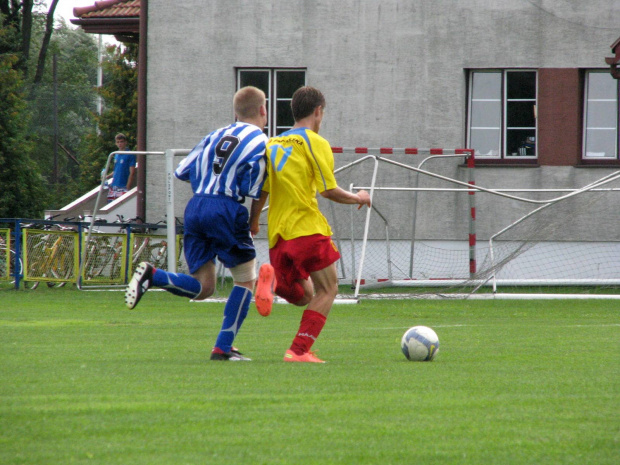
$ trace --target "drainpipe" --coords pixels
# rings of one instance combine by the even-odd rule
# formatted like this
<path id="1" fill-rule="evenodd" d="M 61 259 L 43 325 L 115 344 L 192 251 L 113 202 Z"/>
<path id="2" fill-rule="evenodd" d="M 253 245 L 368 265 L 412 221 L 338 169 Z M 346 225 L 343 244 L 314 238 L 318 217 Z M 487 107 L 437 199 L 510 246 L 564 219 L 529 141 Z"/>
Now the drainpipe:
<path id="1" fill-rule="evenodd" d="M 140 6 L 139 35 L 138 82 L 138 111 L 137 134 L 137 151 L 147 151 L 146 135 L 147 113 L 147 34 L 148 0 L 142 0 Z M 138 168 L 137 173 L 137 202 L 136 215 L 146 221 L 146 155 L 137 155 Z"/>

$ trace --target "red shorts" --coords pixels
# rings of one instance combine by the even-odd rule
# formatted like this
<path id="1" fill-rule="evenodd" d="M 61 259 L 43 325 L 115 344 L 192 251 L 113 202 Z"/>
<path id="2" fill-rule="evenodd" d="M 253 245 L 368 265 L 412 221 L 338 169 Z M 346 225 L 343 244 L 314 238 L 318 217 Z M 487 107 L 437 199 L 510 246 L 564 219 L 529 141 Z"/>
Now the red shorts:
<path id="1" fill-rule="evenodd" d="M 293 291 L 296 281 L 309 279 L 310 273 L 326 268 L 340 259 L 340 253 L 330 237 L 317 234 L 297 238 L 290 240 L 284 240 L 280 238 L 276 245 L 269 252 L 271 264 L 274 268 L 277 282 L 277 294 L 293 303 L 303 296 L 303 288 L 300 296 L 290 294 L 298 294 L 299 290 Z"/>

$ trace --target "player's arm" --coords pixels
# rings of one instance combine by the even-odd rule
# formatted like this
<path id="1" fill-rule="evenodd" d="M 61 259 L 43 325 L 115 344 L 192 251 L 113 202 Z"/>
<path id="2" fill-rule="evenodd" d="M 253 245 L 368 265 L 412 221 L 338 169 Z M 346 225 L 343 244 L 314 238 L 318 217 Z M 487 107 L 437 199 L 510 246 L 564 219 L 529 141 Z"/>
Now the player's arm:
<path id="1" fill-rule="evenodd" d="M 361 206 L 366 205 L 370 207 L 370 196 L 367 191 L 361 190 L 356 193 L 350 192 L 338 187 L 334 174 L 334 160 L 332 151 L 328 142 L 324 139 L 318 138 L 313 142 L 316 148 L 314 159 L 318 167 L 314 170 L 315 181 L 321 196 L 337 203 L 346 204 L 357 204 Z"/>
<path id="2" fill-rule="evenodd" d="M 259 199 L 253 199 L 250 209 L 250 216 L 249 221 L 251 234 L 254 236 L 259 232 L 260 228 L 259 224 L 259 220 L 261 212 L 265 205 L 269 195 L 269 193 L 263 190 Z"/>
<path id="3" fill-rule="evenodd" d="M 364 190 L 360 190 L 356 193 L 349 192 L 339 187 L 326 190 L 320 193 L 322 197 L 342 204 L 357 204 L 361 206 L 366 205 L 369 207 L 371 206 L 370 196 L 368 192 Z"/>

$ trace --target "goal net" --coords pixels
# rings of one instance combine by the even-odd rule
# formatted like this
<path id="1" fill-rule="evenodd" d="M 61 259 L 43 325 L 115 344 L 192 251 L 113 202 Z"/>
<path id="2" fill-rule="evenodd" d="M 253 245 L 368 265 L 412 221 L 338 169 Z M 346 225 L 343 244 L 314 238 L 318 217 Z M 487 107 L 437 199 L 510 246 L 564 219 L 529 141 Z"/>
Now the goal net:
<path id="1" fill-rule="evenodd" d="M 495 189 L 475 184 L 473 151 L 465 149 L 351 149 L 333 148 L 335 154 L 348 154 L 349 163 L 336 169 L 338 185 L 348 190 L 366 189 L 371 192 L 373 204 L 371 209 L 333 203 L 318 196 L 320 207 L 332 227 L 334 240 L 342 255 L 337 264 L 341 298 L 481 298 L 524 295 L 572 296 L 579 295 L 598 298 L 620 295 L 620 235 L 617 231 L 616 208 L 620 187 L 620 172 L 615 172 L 578 189 Z M 186 154 L 188 150 L 166 150 L 167 214 L 174 218 L 173 158 Z M 267 236 L 267 210 L 261 214 L 261 231 L 255 238 L 258 266 L 269 261 Z M 217 272 L 222 280 L 229 275 L 220 265 Z M 178 250 L 180 246 L 174 238 L 168 242 Z"/>
<path id="2" fill-rule="evenodd" d="M 332 226 L 334 240 L 343 257 L 337 264 L 342 294 L 365 298 L 391 297 L 418 298 L 477 298 L 540 294 L 566 296 L 573 294 L 596 296 L 620 293 L 620 247 L 613 220 L 620 189 L 620 173 L 613 173 L 579 189 L 535 191 L 515 189 L 509 192 L 473 185 L 472 167 L 467 164 L 467 154 L 444 150 L 438 158 L 420 150 L 417 157 L 385 157 L 381 152 L 371 153 L 335 171 L 338 184 L 348 190 L 366 189 L 372 191 L 373 209 L 337 204 L 319 198 L 320 207 Z M 259 261 L 268 261 L 266 246 L 259 238 L 257 244 Z M 426 156 L 435 159 L 424 165 Z"/>
<path id="3" fill-rule="evenodd" d="M 470 200 L 466 193 L 456 202 L 451 201 L 452 192 L 440 190 L 448 184 L 444 179 L 424 178 L 417 172 L 389 163 L 389 161 L 414 161 L 418 164 L 429 159 L 429 165 L 443 165 L 445 175 L 459 177 L 466 186 L 470 175 L 466 162 L 471 151 L 439 149 L 334 149 L 336 154 L 350 150 L 357 154 L 354 161 L 335 170 L 338 185 L 347 190 L 367 189 L 374 196 L 372 209 L 334 203 L 318 196 L 320 208 L 332 227 L 333 239 L 341 254 L 341 258 L 337 264 L 341 293 L 353 296 L 370 292 L 376 288 L 400 286 L 406 282 L 431 282 L 434 286 L 438 279 L 453 281 L 469 277 L 471 264 L 470 230 L 472 217 Z M 428 189 L 441 199 L 441 206 L 430 212 L 424 206 L 427 198 L 419 195 L 418 188 Z M 259 263 L 268 261 L 267 243 L 260 236 L 255 239 Z M 261 221 L 266 231 L 267 215 L 264 211 Z M 442 230 L 451 232 L 439 240 Z M 390 155 L 390 160 L 381 160 L 381 155 Z M 460 190 L 468 187 L 457 186 Z"/>

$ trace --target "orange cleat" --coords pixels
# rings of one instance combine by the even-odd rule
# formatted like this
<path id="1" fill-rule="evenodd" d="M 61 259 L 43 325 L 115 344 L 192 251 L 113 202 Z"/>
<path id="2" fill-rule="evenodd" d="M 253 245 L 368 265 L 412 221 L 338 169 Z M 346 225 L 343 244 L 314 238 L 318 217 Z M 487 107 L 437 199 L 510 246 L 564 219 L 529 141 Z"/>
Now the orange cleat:
<path id="1" fill-rule="evenodd" d="M 255 297 L 255 303 L 259 314 L 266 317 L 270 315 L 272 308 L 274 297 L 274 292 L 276 284 L 274 267 L 267 263 L 266 263 L 260 266 Z"/>
<path id="2" fill-rule="evenodd" d="M 289 349 L 286 352 L 284 356 L 284 362 L 299 362 L 322 363 L 326 363 L 314 355 L 314 352 L 307 352 L 301 355 L 298 355 Z"/>

